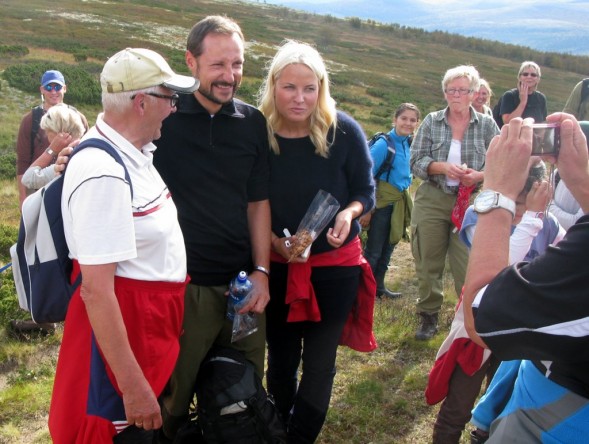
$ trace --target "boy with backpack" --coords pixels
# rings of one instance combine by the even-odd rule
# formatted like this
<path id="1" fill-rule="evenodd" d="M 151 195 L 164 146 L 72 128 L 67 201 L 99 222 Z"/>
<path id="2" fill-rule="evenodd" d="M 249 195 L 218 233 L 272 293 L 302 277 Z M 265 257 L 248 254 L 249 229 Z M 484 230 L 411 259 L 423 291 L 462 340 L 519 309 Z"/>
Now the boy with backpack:
<path id="1" fill-rule="evenodd" d="M 376 196 L 376 209 L 371 213 L 367 213 L 359 219 L 360 223 L 364 228 L 368 228 L 368 234 L 364 251 L 364 255 L 371 267 L 377 283 L 377 297 L 399 298 L 401 293 L 388 290 L 384 282 L 390 259 L 396 244 L 406 236 L 406 232 L 411 216 L 412 201 L 408 191 L 412 178 L 409 165 L 411 136 L 415 131 L 420 119 L 420 111 L 416 106 L 410 103 L 403 103 L 395 111 L 392 130 L 388 134 L 378 133 L 369 141 L 370 152 L 373 162 L 373 175 L 377 183 Z"/>

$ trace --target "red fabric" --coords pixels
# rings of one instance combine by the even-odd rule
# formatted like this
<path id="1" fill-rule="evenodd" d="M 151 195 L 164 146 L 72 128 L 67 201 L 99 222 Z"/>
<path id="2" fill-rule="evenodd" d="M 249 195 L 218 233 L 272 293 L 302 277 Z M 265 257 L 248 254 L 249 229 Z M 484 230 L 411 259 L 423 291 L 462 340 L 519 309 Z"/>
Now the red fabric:
<path id="1" fill-rule="evenodd" d="M 360 266 L 362 271 L 356 303 L 349 316 L 340 339 L 340 344 L 362 352 L 368 352 L 374 350 L 377 346 L 373 331 L 374 306 L 376 295 L 376 283 L 370 267 L 362 254 L 360 238 L 356 239 L 340 248 L 316 255 L 311 255 L 305 263 L 288 263 L 288 270 L 286 302 L 290 306 L 287 322 L 311 321 L 317 322 L 322 319 L 311 280 L 312 267 L 329 266 Z M 286 263 L 286 259 L 272 251 L 271 260 L 275 262 Z"/>
<path id="2" fill-rule="evenodd" d="M 458 232 L 461 228 L 462 222 L 466 211 L 470 204 L 470 197 L 472 193 L 475 188 L 475 185 L 469 186 L 467 187 L 460 183 L 458 190 L 456 201 L 452 211 L 451 219 L 455 226 Z"/>
<path id="3" fill-rule="evenodd" d="M 179 352 L 179 338 L 181 333 L 184 307 L 184 292 L 186 283 L 146 282 L 117 277 L 115 279 L 115 291 L 127 331 L 129 342 L 136 358 L 156 396 L 160 395 L 171 374 Z M 63 337 L 58 360 L 49 416 L 49 428 L 54 444 L 97 444 L 111 442 L 117 431 L 110 420 L 88 413 L 88 392 L 92 375 L 91 356 L 92 331 L 79 287 L 71 299 L 66 318 Z M 118 390 L 115 378 L 107 364 L 106 373 L 111 384 Z M 75 261 L 72 281 L 79 273 L 79 266 Z M 116 424 L 121 430 L 125 428 L 126 424 Z M 125 418 L 119 419 L 125 423 Z"/>
<path id="4" fill-rule="evenodd" d="M 491 351 L 479 346 L 470 339 L 464 325 L 464 313 L 461 299 L 458 303 L 450 331 L 440 348 L 436 357 L 436 360 L 428 376 L 428 383 L 425 390 L 426 402 L 430 405 L 434 405 L 442 401 L 447 395 L 449 386 L 449 382 L 456 365 L 460 365 L 465 374 L 471 376 L 479 370 L 483 364 L 489 358 Z"/>

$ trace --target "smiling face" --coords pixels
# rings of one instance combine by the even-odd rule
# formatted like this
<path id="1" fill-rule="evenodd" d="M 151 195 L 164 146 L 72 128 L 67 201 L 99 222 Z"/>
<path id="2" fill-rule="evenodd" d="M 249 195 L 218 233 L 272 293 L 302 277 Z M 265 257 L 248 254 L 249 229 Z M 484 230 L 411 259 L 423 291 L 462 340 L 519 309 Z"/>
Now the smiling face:
<path id="1" fill-rule="evenodd" d="M 397 116 L 393 121 L 393 126 L 394 124 L 396 134 L 400 136 L 406 136 L 410 135 L 414 133 L 419 121 L 418 117 L 417 112 L 413 110 L 407 109 Z"/>
<path id="2" fill-rule="evenodd" d="M 489 105 L 489 99 L 490 99 L 488 90 L 485 86 L 481 86 L 478 91 L 475 95 L 473 100 L 473 104 L 477 110 L 482 109 L 484 104 L 485 105 Z"/>
<path id="3" fill-rule="evenodd" d="M 40 91 L 43 97 L 45 109 L 48 109 L 56 104 L 63 103 L 65 94 L 67 90 L 67 85 L 62 86 L 55 83 L 51 83 L 47 86 L 52 90 L 48 91 L 46 87 L 42 86 L 40 87 Z M 61 87 L 59 91 L 55 90 L 57 85 L 57 88 Z"/>
<path id="4" fill-rule="evenodd" d="M 231 101 L 234 97 L 242 79 L 244 59 L 244 44 L 237 34 L 225 34 L 211 33 L 204 38 L 202 54 L 197 57 L 187 51 L 186 56 L 186 62 L 194 77 L 200 79 L 200 85 L 196 95 L 200 103 L 212 114 L 216 113 L 222 105 Z"/>
<path id="5" fill-rule="evenodd" d="M 277 111 L 283 119 L 286 125 L 308 128 L 310 125 L 310 118 L 317 106 L 319 94 L 319 82 L 314 72 L 307 66 L 300 63 L 287 65 L 282 71 L 276 81 L 275 92 L 275 102 Z"/>
<path id="6" fill-rule="evenodd" d="M 540 81 L 540 77 L 537 71 L 533 67 L 529 66 L 522 70 L 519 76 L 519 81 L 524 84 L 528 85 L 528 93 L 533 92 L 537 87 Z"/>

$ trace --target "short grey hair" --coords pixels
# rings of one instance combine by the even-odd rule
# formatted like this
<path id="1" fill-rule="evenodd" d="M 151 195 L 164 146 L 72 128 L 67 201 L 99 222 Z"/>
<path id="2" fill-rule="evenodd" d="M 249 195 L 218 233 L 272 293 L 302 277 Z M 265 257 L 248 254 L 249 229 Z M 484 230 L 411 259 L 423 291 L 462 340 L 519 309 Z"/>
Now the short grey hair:
<path id="1" fill-rule="evenodd" d="M 479 74 L 477 70 L 474 66 L 470 65 L 460 65 L 453 68 L 448 69 L 445 74 L 442 80 L 442 90 L 444 94 L 448 84 L 452 81 L 456 79 L 464 77 L 468 79 L 469 83 L 469 87 L 473 92 L 478 90 L 480 82 L 480 78 Z"/>

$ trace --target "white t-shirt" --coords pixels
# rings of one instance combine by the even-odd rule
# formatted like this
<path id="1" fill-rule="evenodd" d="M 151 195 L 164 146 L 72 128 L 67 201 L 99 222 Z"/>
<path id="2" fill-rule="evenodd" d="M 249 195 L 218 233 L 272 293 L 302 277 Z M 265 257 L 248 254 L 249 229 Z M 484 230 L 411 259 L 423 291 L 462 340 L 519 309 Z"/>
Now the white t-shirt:
<path id="1" fill-rule="evenodd" d="M 186 277 L 186 256 L 184 242 L 177 218 L 177 212 L 169 191 L 152 162 L 155 145 L 148 143 L 140 151 L 104 122 L 99 114 L 95 128 L 91 128 L 84 138 L 99 138 L 105 140 L 118 149 L 131 178 L 133 190 L 133 200 L 132 205 L 130 188 L 125 179 L 124 169 L 106 152 L 97 148 L 87 148 L 70 159 L 64 179 L 62 199 L 62 210 L 65 235 L 71 256 L 83 265 L 117 263 L 116 275 L 139 280 L 154 281 L 183 282 Z"/>
<path id="2" fill-rule="evenodd" d="M 452 163 L 457 165 L 461 165 L 461 141 L 452 138 L 450 148 L 447 159 L 447 162 Z M 446 176 L 446 184 L 449 186 L 457 186 L 461 183 L 459 179 L 451 179 Z"/>

